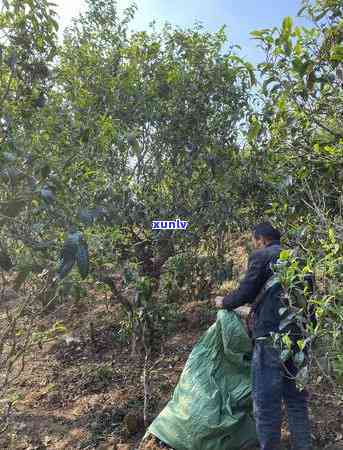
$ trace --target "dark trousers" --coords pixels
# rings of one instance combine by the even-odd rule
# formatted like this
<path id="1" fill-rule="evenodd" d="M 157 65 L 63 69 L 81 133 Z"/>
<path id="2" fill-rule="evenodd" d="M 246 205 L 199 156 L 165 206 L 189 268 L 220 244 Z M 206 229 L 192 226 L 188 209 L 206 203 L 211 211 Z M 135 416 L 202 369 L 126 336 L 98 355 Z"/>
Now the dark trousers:
<path id="1" fill-rule="evenodd" d="M 256 423 L 257 433 L 261 448 L 261 450 L 280 450 L 282 414 L 282 399 L 285 403 L 288 417 L 289 431 L 291 436 L 292 446 L 293 450 L 312 450 L 310 425 L 307 402 L 308 394 L 306 390 L 300 391 L 296 388 L 296 382 L 287 373 L 284 368 L 279 357 L 279 352 L 269 344 L 257 341 L 254 347 L 252 366 L 253 386 L 253 396 L 254 414 Z M 296 373 L 296 369 L 293 364 L 288 362 L 287 368 L 294 376 Z"/>

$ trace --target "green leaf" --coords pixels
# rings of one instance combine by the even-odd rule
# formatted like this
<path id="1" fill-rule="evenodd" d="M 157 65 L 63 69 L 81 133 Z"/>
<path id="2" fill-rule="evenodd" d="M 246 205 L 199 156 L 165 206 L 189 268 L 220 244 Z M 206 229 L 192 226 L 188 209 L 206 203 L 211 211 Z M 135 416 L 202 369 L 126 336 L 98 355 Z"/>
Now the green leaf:
<path id="1" fill-rule="evenodd" d="M 302 55 L 303 51 L 304 50 L 302 44 L 301 46 L 300 42 L 297 42 L 295 46 L 294 47 L 294 52 L 299 58 Z M 301 61 L 300 62 L 301 64 Z"/>
<path id="2" fill-rule="evenodd" d="M 282 342 L 285 344 L 289 351 L 290 350 L 291 350 L 292 345 L 292 341 L 289 336 L 290 335 L 286 334 L 282 336 Z"/>
<path id="3" fill-rule="evenodd" d="M 342 62 L 343 60 L 343 45 L 337 45 L 333 47 L 332 47 L 330 51 L 330 59 L 333 61 Z"/>
<path id="4" fill-rule="evenodd" d="M 255 115 L 253 115 L 251 119 L 251 124 L 248 133 L 248 139 L 253 142 L 257 137 L 260 132 L 262 127 Z"/>
<path id="5" fill-rule="evenodd" d="M 63 323 L 58 321 L 58 322 L 55 323 L 52 329 L 53 332 L 57 332 L 63 334 L 67 332 L 67 330 L 64 324 Z"/>
<path id="6" fill-rule="evenodd" d="M 309 371 L 307 366 L 301 368 L 297 374 L 296 377 L 296 383 L 299 388 L 302 389 L 309 383 Z"/>
<path id="7" fill-rule="evenodd" d="M 328 234 L 329 240 L 331 243 L 335 243 L 336 241 L 335 231 L 331 226 L 328 231 Z"/>
<path id="8" fill-rule="evenodd" d="M 253 65 L 249 63 L 245 63 L 245 66 L 248 71 L 250 78 L 251 84 L 252 86 L 256 84 L 256 79 L 254 71 L 254 67 Z"/>
<path id="9" fill-rule="evenodd" d="M 270 31 L 268 30 L 255 30 L 257 31 L 253 31 L 249 33 L 254 39 L 258 39 L 263 40 L 264 36 L 266 31 Z"/>
<path id="10" fill-rule="evenodd" d="M 305 347 L 305 345 L 306 345 L 304 340 L 300 339 L 302 340 L 297 340 L 297 344 L 300 350 L 303 351 Z"/>
<path id="11" fill-rule="evenodd" d="M 277 105 L 280 110 L 280 111 L 284 111 L 286 106 L 286 97 L 284 94 L 278 99 L 277 104 Z"/>
<path id="12" fill-rule="evenodd" d="M 307 66 L 307 64 L 303 64 L 302 60 L 301 60 L 299 56 L 292 61 L 292 66 L 294 71 L 296 71 L 302 78 L 306 72 Z M 302 48 L 301 46 L 297 44 L 294 49 L 296 54 L 301 54 L 302 52 Z M 300 49 L 301 47 L 301 51 Z"/>
<path id="13" fill-rule="evenodd" d="M 291 253 L 291 251 L 289 250 L 283 250 L 281 252 L 280 251 L 279 260 L 284 261 L 285 261 L 289 260 Z"/>
<path id="14" fill-rule="evenodd" d="M 292 29 L 293 22 L 291 17 L 287 16 L 288 17 L 285 17 L 282 23 L 282 28 L 283 32 L 285 35 L 289 35 Z"/>
<path id="15" fill-rule="evenodd" d="M 291 356 L 292 354 L 290 350 L 286 349 L 284 349 L 281 353 L 280 357 L 282 361 L 283 362 L 285 363 Z"/>
<path id="16" fill-rule="evenodd" d="M 303 351 L 296 353 L 294 357 L 294 362 L 297 367 L 301 367 L 305 360 L 305 355 Z"/>
<path id="17" fill-rule="evenodd" d="M 51 18 L 50 21 L 50 22 L 56 31 L 60 30 L 59 29 L 59 25 L 57 21 Z"/>

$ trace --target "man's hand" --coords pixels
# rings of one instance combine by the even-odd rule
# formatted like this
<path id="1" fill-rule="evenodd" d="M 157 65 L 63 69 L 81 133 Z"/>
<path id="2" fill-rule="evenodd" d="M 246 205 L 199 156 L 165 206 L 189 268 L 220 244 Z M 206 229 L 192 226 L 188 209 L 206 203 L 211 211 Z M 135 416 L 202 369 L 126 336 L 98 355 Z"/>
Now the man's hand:
<path id="1" fill-rule="evenodd" d="M 214 300 L 215 306 L 217 309 L 221 309 L 225 308 L 223 306 L 223 299 L 224 297 L 217 296 Z"/>

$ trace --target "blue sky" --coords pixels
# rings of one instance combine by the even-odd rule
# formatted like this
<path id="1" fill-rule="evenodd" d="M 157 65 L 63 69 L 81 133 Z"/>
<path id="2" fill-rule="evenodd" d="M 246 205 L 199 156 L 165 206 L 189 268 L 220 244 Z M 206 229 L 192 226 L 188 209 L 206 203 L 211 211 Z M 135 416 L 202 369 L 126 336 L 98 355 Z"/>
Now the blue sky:
<path id="1" fill-rule="evenodd" d="M 225 24 L 230 43 L 241 45 L 242 49 L 240 54 L 255 64 L 262 59 L 262 53 L 257 47 L 257 42 L 250 38 L 249 32 L 257 29 L 268 28 L 279 25 L 285 16 L 295 17 L 301 6 L 301 0 L 196 0 L 136 0 L 138 7 L 135 20 L 132 25 L 134 29 L 140 30 L 147 29 L 151 21 L 156 20 L 158 26 L 167 21 L 172 24 L 184 27 L 190 26 L 196 21 L 201 21 L 208 30 L 215 31 Z M 60 16 L 61 29 L 65 27 L 70 21 L 71 17 L 76 15 L 85 8 L 85 0 L 55 0 Z M 120 9 L 125 8 L 131 0 L 117 0 Z M 297 18 L 296 23 L 300 25 L 308 23 L 303 19 Z"/>

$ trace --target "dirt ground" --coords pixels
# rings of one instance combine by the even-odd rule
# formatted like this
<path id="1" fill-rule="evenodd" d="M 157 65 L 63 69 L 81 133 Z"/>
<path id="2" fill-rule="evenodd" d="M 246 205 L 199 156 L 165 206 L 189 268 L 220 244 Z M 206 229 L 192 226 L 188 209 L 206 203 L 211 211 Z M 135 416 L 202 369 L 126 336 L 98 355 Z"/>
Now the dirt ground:
<path id="1" fill-rule="evenodd" d="M 103 302 L 85 302 L 81 314 L 79 307 L 70 312 L 70 307 L 59 308 L 58 316 L 73 333 L 52 344 L 47 345 L 31 354 L 16 390 L 21 396 L 21 400 L 17 402 L 11 420 L 9 432 L 1 437 L 0 449 L 27 450 L 73 450 L 78 449 L 133 450 L 138 448 L 145 431 L 142 414 L 144 401 L 144 391 L 142 381 L 143 357 L 131 358 L 129 347 L 117 341 L 115 332 L 119 326 L 113 324 L 113 310 L 111 315 Z M 154 368 L 151 373 L 150 391 L 148 407 L 148 425 L 167 403 L 171 395 L 191 351 L 198 339 L 215 319 L 215 313 L 207 302 L 193 302 L 180 309 L 180 318 L 174 331 L 161 342 L 152 357 Z M 311 390 L 311 413 L 314 442 L 318 449 L 330 448 L 343 449 L 343 399 L 330 387 L 315 380 Z M 96 323 L 94 340 L 96 345 L 92 344 L 86 332 L 91 319 Z M 146 449 L 166 448 L 153 440 L 140 447 Z M 283 430 L 284 449 L 288 449 L 288 434 Z"/>

